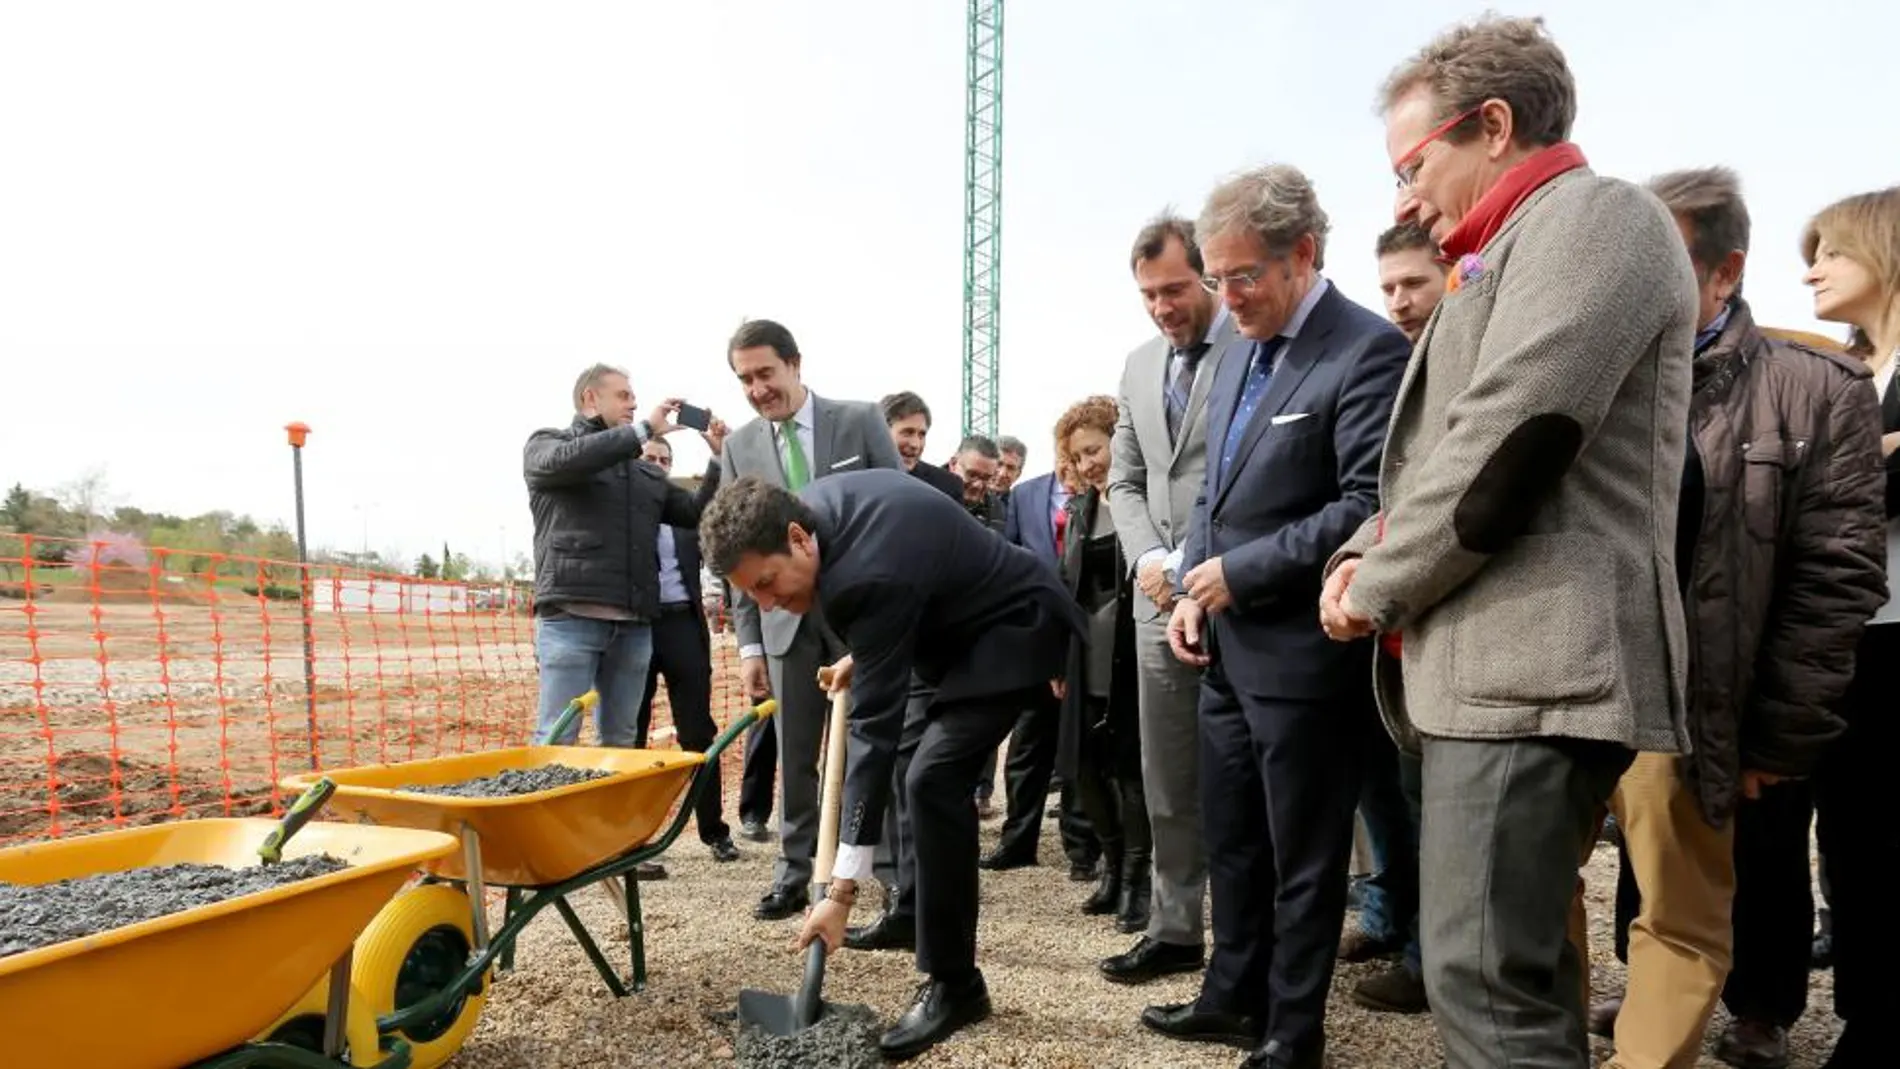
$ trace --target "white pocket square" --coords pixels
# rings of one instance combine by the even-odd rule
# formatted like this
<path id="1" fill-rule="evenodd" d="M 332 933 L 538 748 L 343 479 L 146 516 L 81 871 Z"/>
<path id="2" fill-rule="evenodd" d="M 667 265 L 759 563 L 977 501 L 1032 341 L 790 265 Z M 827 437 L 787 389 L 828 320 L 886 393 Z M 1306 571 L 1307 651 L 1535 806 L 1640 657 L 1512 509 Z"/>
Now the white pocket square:
<path id="1" fill-rule="evenodd" d="M 1279 426 L 1292 423 L 1309 417 L 1311 413 L 1302 412 L 1276 415 L 1271 418 L 1270 426 Z"/>
<path id="2" fill-rule="evenodd" d="M 858 454 L 836 462 L 830 466 L 830 470 L 837 470 L 851 464 L 861 461 L 862 455 Z"/>

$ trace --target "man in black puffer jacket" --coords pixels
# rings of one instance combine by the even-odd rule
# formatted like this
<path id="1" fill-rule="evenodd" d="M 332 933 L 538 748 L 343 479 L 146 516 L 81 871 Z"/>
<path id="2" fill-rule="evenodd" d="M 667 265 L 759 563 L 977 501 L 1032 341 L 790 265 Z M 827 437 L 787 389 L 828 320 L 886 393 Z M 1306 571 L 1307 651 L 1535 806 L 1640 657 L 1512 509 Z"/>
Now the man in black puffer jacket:
<path id="1" fill-rule="evenodd" d="M 529 438 L 524 451 L 524 468 L 534 525 L 536 649 L 540 680 L 535 743 L 546 743 L 554 722 L 573 697 L 597 689 L 596 731 L 603 746 L 634 746 L 637 712 L 651 662 L 651 624 L 660 611 L 657 549 L 659 524 L 693 528 L 718 486 L 725 424 L 715 419 L 703 436 L 713 454 L 697 496 L 675 486 L 659 468 L 640 459 L 644 440 L 676 430 L 670 418 L 682 402 L 665 400 L 640 425 L 633 422 L 635 399 L 625 371 L 597 364 L 582 374 L 574 386 L 575 419 L 567 429 L 540 429 Z M 569 744 L 578 733 L 577 725 L 560 741 Z"/>

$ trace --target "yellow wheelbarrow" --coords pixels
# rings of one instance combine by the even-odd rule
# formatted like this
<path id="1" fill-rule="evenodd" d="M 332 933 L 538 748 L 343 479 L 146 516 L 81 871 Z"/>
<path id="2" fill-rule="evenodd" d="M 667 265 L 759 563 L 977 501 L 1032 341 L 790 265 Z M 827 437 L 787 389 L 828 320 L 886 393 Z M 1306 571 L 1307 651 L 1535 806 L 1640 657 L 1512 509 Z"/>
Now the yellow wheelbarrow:
<path id="1" fill-rule="evenodd" d="M 424 883 L 398 896 L 366 929 L 356 945 L 351 979 L 377 1014 L 377 1030 L 408 1045 L 415 1069 L 432 1069 L 451 1058 L 473 1032 L 485 1001 L 490 967 L 511 968 L 515 941 L 531 920 L 550 905 L 558 912 L 614 997 L 643 989 L 647 980 L 641 899 L 634 869 L 668 850 L 692 815 L 697 796 L 719 775 L 719 756 L 747 730 L 774 714 L 777 703 L 768 700 L 737 717 L 704 753 L 567 746 L 532 746 L 324 772 L 337 785 L 327 811 L 338 819 L 452 835 L 462 848 L 423 862 Z M 629 982 L 610 964 L 567 898 L 594 884 L 607 889 L 628 920 L 632 972 Z M 499 797 L 466 797 L 414 790 L 555 765 L 605 772 L 605 776 L 545 790 Z M 599 698 L 593 691 L 570 704 L 548 736 L 556 739 Z M 490 887 L 506 890 L 504 920 L 491 934 L 485 900 Z M 303 791 L 319 778 L 315 773 L 283 779 L 286 790 Z M 660 829 L 676 800 L 680 803 L 672 823 Z"/>
<path id="2" fill-rule="evenodd" d="M 0 850 L 0 882 L 33 885 L 183 862 L 241 867 L 256 863 L 263 843 L 267 860 L 325 854 L 347 863 L 347 868 L 0 958 L 0 1035 L 6 1036 L 2 1063 L 24 1067 L 110 1066 L 114 1069 L 333 1069 L 346 1064 L 403 1069 L 411 1060 L 400 1042 L 383 1049 L 367 1008 L 347 986 L 353 942 L 414 871 L 457 849 L 453 837 L 421 830 L 314 822 L 302 827 L 293 850 L 275 850 L 317 807 L 300 802 L 283 823 L 267 819 L 204 819 L 115 831 Z M 314 1034 L 273 1030 L 313 984 L 325 995 L 328 1012 Z"/>

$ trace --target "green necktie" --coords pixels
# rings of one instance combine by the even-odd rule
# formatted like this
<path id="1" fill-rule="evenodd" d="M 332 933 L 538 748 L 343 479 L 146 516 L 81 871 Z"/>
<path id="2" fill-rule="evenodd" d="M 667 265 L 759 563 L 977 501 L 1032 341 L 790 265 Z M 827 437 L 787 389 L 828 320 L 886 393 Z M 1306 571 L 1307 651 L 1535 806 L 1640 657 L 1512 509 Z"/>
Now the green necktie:
<path id="1" fill-rule="evenodd" d="M 809 480 L 808 462 L 797 431 L 796 419 L 787 419 L 778 425 L 785 440 L 786 446 L 788 488 L 795 493 L 803 489 Z"/>

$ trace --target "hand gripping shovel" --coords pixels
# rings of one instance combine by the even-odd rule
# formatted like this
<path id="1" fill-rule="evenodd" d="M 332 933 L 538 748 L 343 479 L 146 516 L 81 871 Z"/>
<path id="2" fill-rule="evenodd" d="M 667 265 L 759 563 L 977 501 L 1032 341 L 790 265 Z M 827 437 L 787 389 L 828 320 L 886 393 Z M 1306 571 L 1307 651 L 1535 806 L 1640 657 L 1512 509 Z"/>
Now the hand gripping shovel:
<path id="1" fill-rule="evenodd" d="M 742 1031 L 749 1026 L 775 1036 L 792 1036 L 817 1024 L 827 1008 L 822 996 L 825 967 L 825 947 L 822 938 L 809 945 L 802 986 L 795 997 L 749 989 L 739 992 L 738 1022 Z M 817 860 L 814 867 L 812 897 L 814 904 L 822 899 L 831 876 L 838 844 L 842 784 L 846 751 L 845 744 L 848 691 L 833 691 L 827 736 Z"/>

